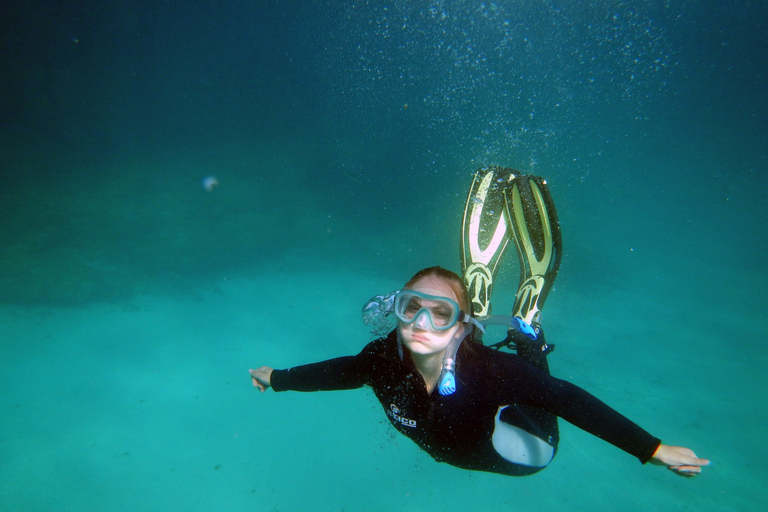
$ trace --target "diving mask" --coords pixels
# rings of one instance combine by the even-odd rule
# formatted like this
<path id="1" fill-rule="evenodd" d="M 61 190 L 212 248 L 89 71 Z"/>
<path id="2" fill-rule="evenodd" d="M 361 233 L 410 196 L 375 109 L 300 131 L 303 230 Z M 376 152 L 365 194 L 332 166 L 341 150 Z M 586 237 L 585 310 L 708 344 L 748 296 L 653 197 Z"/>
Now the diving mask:
<path id="1" fill-rule="evenodd" d="M 394 311 L 398 319 L 406 324 L 413 324 L 419 328 L 437 331 L 444 331 L 450 329 L 459 321 L 468 321 L 468 316 L 460 308 L 457 302 L 449 298 L 431 295 L 411 290 L 403 290 L 398 293 L 394 302 Z"/>

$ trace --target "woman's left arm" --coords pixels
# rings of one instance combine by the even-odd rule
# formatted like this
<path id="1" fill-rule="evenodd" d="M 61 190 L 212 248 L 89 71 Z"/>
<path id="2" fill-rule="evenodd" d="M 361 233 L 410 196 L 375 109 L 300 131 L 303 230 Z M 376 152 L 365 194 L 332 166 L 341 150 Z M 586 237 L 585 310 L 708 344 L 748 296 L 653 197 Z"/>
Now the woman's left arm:
<path id="1" fill-rule="evenodd" d="M 701 472 L 701 467 L 709 465 L 710 461 L 706 459 L 698 458 L 693 451 L 687 448 L 660 444 L 650 461 L 652 464 L 664 466 L 679 475 L 690 478 Z"/>
<path id="2" fill-rule="evenodd" d="M 701 467 L 709 464 L 708 460 L 699 458 L 688 448 L 664 445 L 659 440 L 625 417 L 586 391 L 568 382 L 550 377 L 537 384 L 536 390 L 550 390 L 549 401 L 543 396 L 543 403 L 551 405 L 550 411 L 566 420 L 635 456 L 643 463 L 649 462 L 653 464 L 665 466 L 678 475 L 692 477 L 701 472 Z"/>

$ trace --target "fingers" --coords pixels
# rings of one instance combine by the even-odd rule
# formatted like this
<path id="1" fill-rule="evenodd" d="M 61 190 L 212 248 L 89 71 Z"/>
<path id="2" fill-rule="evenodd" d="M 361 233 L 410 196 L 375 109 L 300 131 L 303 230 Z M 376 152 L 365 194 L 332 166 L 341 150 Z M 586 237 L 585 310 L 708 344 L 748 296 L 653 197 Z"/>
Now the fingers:
<path id="1" fill-rule="evenodd" d="M 682 457 L 680 461 L 686 465 L 701 466 L 706 466 L 710 464 L 710 460 L 693 457 Z"/>
<path id="2" fill-rule="evenodd" d="M 702 472 L 701 466 L 705 466 L 710 464 L 709 460 L 696 457 L 695 453 L 691 449 L 680 447 L 675 447 L 675 459 L 674 464 L 667 467 L 676 474 L 687 478 L 691 478 Z"/>
<path id="3" fill-rule="evenodd" d="M 252 382 L 254 387 L 258 388 L 261 392 L 264 392 L 265 391 L 265 387 L 254 377 L 252 377 Z"/>
<path id="4" fill-rule="evenodd" d="M 688 448 L 675 446 L 660 445 L 654 456 L 654 464 L 663 465 L 676 474 L 689 478 L 701 473 L 701 467 L 711 464 L 707 459 L 698 458 L 694 452 Z"/>
<path id="5" fill-rule="evenodd" d="M 687 478 L 693 478 L 697 474 L 701 473 L 701 466 L 669 466 L 668 469 L 680 476 Z"/>
<path id="6" fill-rule="evenodd" d="M 262 393 L 269 387 L 269 383 L 264 381 L 265 380 L 260 371 L 260 369 L 249 369 L 249 373 L 251 376 L 252 382 L 254 387 L 258 388 Z"/>
<path id="7" fill-rule="evenodd" d="M 696 457 L 695 453 L 691 450 L 686 448 L 679 447 L 676 451 L 679 464 L 677 464 L 678 467 L 705 466 L 710 464 L 709 460 Z"/>

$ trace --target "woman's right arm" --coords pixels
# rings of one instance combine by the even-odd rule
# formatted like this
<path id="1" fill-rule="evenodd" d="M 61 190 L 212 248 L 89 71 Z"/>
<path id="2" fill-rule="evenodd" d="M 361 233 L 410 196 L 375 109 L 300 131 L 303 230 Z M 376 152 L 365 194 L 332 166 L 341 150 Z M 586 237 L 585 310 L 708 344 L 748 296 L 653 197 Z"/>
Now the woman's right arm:
<path id="1" fill-rule="evenodd" d="M 359 388 L 367 383 L 371 374 L 381 370 L 377 370 L 377 361 L 381 361 L 381 354 L 389 349 L 394 350 L 396 339 L 394 335 L 371 342 L 356 356 L 347 356 L 294 367 L 282 370 L 264 366 L 249 371 L 254 386 L 263 392 L 270 387 L 275 391 L 298 391 L 302 392 L 344 390 Z"/>
<path id="2" fill-rule="evenodd" d="M 270 367 L 264 366 L 254 370 L 248 370 L 254 386 L 263 391 L 270 387 L 276 391 L 300 391 L 304 392 L 352 389 L 361 387 L 366 384 L 369 365 L 368 357 L 364 354 L 356 356 L 348 356 L 290 368 L 285 370 L 274 370 Z"/>

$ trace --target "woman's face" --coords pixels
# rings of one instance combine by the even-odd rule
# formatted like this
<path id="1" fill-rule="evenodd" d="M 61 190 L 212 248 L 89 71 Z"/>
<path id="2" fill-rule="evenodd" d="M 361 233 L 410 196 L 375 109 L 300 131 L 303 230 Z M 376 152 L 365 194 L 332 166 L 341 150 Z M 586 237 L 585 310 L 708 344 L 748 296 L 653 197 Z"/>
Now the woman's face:
<path id="1" fill-rule="evenodd" d="M 458 322 L 451 328 L 444 331 L 436 331 L 419 327 L 416 322 L 408 324 L 398 321 L 398 325 L 403 343 L 413 354 L 426 355 L 442 354 L 459 329 L 464 329 L 462 322 Z M 446 280 L 435 276 L 425 276 L 416 282 L 410 289 L 423 293 L 436 296 L 447 297 L 459 303 L 459 300 Z M 425 306 L 429 306 L 428 301 L 424 301 Z"/>

